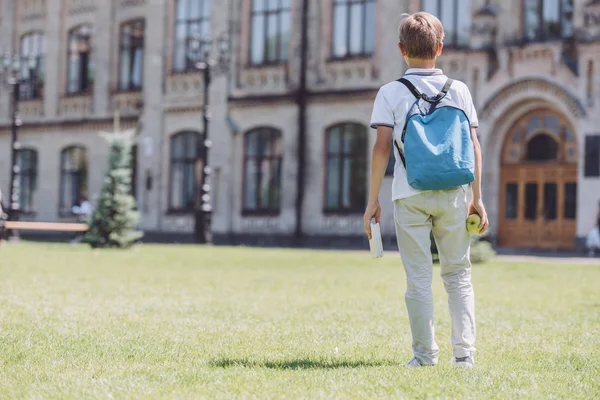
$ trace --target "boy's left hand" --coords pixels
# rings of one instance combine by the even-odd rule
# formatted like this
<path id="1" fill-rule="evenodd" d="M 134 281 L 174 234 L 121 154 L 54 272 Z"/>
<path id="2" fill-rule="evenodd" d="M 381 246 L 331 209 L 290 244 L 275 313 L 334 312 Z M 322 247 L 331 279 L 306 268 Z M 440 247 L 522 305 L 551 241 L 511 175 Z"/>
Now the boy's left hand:
<path id="1" fill-rule="evenodd" d="M 364 216 L 364 228 L 367 236 L 370 241 L 372 237 L 371 226 L 371 220 L 374 219 L 378 223 L 380 222 L 381 208 L 378 201 L 374 202 L 369 202 L 366 210 Z"/>
<path id="2" fill-rule="evenodd" d="M 477 200 L 472 200 L 469 206 L 468 215 L 477 214 L 481 217 L 481 222 L 479 226 L 480 231 L 478 232 L 481 234 L 485 233 L 488 229 L 489 223 L 486 210 L 484 205 L 481 200 L 475 201 Z"/>

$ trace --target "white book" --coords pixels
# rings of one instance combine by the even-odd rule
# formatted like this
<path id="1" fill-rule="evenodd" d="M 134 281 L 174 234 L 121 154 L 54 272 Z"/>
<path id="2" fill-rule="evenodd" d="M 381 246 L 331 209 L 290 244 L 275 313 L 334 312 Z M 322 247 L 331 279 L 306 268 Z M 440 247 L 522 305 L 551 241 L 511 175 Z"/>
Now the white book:
<path id="1" fill-rule="evenodd" d="M 371 254 L 373 258 L 379 258 L 383 257 L 383 248 L 380 227 L 379 223 L 373 221 L 371 223 L 371 231 L 372 235 L 369 241 L 370 246 Z"/>

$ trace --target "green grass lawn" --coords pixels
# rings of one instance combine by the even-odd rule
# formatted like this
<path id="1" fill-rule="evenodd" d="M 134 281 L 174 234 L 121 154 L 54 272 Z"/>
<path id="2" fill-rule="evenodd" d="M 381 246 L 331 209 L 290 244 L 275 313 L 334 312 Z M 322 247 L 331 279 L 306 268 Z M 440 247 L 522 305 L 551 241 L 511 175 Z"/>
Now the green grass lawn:
<path id="1" fill-rule="evenodd" d="M 388 252 L 383 260 L 373 261 L 366 252 L 332 252 L 142 245 L 130 251 L 92 251 L 83 246 L 22 244 L 0 248 L 0 398 L 223 398 L 450 398 L 522 398 L 589 399 L 600 398 L 600 267 L 589 265 L 491 263 L 474 267 L 478 331 L 476 366 L 473 370 L 455 370 L 448 363 L 451 356 L 449 317 L 438 267 L 434 283 L 438 342 L 442 350 L 438 367 L 411 369 L 402 366 L 411 358 L 409 326 L 403 298 L 405 279 L 398 255 Z"/>

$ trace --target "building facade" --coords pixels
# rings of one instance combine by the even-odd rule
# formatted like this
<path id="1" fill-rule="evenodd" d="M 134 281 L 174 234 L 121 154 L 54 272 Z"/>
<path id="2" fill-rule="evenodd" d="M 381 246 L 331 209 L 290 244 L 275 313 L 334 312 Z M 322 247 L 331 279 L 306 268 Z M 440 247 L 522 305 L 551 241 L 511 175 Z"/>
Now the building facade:
<path id="1" fill-rule="evenodd" d="M 445 51 L 438 64 L 448 75 L 469 84 L 480 119 L 479 133 L 484 151 L 484 197 L 490 216 L 492 236 L 499 246 L 574 249 L 594 226 L 600 190 L 600 2 L 584 0 L 269 0 L 1 0 L 0 5 L 0 45 L 35 60 L 26 75 L 40 78 L 22 85 L 19 102 L 23 123 L 19 131 L 23 218 L 44 221 L 70 220 L 70 207 L 82 195 L 94 200 L 101 188 L 109 149 L 97 132 L 111 130 L 116 109 L 121 117 L 120 126 L 138 129 L 135 163 L 135 192 L 146 235 L 192 240 L 198 189 L 198 146 L 202 139 L 203 77 L 190 59 L 193 34 L 216 38 L 227 32 L 231 54 L 228 72 L 215 76 L 210 87 L 210 157 L 214 236 L 218 243 L 363 243 L 362 217 L 367 197 L 371 149 L 376 136 L 368 127 L 373 101 L 380 86 L 401 76 L 406 68 L 397 48 L 397 26 L 402 12 L 428 11 L 440 17 L 446 28 Z M 0 188 L 8 193 L 10 161 L 10 95 L 4 90 L 0 97 Z M 382 197 L 382 229 L 391 242 L 394 235 L 390 188 L 392 177 L 386 177 Z"/>

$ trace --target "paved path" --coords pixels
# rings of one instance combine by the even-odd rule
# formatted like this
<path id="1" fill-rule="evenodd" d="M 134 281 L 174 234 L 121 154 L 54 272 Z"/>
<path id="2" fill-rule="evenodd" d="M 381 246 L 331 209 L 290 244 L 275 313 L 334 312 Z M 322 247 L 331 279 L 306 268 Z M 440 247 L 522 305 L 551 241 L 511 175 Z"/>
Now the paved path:
<path id="1" fill-rule="evenodd" d="M 582 257 L 549 256 L 527 255 L 498 255 L 496 259 L 497 261 L 513 262 L 552 263 L 563 264 L 592 265 L 600 267 L 600 258 Z"/>

